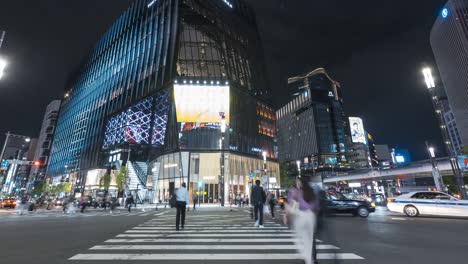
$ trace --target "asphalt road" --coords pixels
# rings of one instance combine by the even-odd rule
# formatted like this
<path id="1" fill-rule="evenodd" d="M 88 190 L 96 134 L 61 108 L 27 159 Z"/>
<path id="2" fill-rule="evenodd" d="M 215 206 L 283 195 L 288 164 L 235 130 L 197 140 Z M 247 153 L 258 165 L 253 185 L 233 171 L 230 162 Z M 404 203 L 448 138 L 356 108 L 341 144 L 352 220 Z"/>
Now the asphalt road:
<path id="1" fill-rule="evenodd" d="M 199 212 L 187 212 L 187 222 L 185 230 L 177 233 L 174 226 L 174 210 L 145 211 L 135 210 L 131 213 L 123 211 L 114 212 L 90 211 L 84 214 L 65 215 L 58 212 L 16 215 L 0 210 L 0 263 L 14 264 L 18 263 L 25 264 L 46 263 L 50 264 L 131 263 L 145 264 L 154 263 L 183 264 L 206 263 L 268 263 L 272 264 L 304 263 L 299 260 L 292 241 L 294 235 L 278 221 L 266 216 L 265 228 L 261 230 L 254 228 L 247 208 L 231 211 L 227 208 L 202 208 Z M 425 264 L 436 263 L 468 263 L 468 219 L 454 219 L 431 217 L 408 218 L 382 210 L 379 210 L 365 219 L 348 216 L 334 216 L 327 219 L 325 231 L 319 237 L 319 263 L 370 263 L 374 264 L 407 263 Z"/>

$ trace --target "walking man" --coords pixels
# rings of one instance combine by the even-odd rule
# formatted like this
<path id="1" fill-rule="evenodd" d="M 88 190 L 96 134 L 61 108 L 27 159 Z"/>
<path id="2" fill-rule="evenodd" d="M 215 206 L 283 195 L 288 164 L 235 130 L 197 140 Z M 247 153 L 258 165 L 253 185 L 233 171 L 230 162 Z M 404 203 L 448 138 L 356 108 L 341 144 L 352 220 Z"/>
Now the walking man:
<path id="1" fill-rule="evenodd" d="M 192 198 L 193 200 L 193 208 L 194 212 L 196 208 L 196 204 L 198 203 L 198 195 L 196 194 L 194 194 Z"/>
<path id="2" fill-rule="evenodd" d="M 128 212 L 131 212 L 131 207 L 134 202 L 133 196 L 131 194 L 128 198 L 127 196 L 126 202 L 128 207 Z"/>
<path id="3" fill-rule="evenodd" d="M 274 209 L 276 204 L 276 198 L 274 193 L 272 192 L 270 192 L 268 197 L 267 198 L 267 203 L 269 204 L 271 215 L 272 218 L 275 219 Z"/>
<path id="4" fill-rule="evenodd" d="M 184 229 L 185 219 L 185 213 L 187 204 L 189 204 L 188 197 L 188 192 L 186 188 L 186 184 L 182 183 L 180 188 L 176 190 L 174 194 L 176 197 L 176 206 L 177 210 L 176 217 L 176 230 L 179 231 L 179 224 L 183 230 Z"/>
<path id="5" fill-rule="evenodd" d="M 254 208 L 255 222 L 255 227 L 263 228 L 263 206 L 266 200 L 266 195 L 263 189 L 260 185 L 260 180 L 255 180 L 255 185 L 252 189 L 251 196 L 251 204 Z"/>

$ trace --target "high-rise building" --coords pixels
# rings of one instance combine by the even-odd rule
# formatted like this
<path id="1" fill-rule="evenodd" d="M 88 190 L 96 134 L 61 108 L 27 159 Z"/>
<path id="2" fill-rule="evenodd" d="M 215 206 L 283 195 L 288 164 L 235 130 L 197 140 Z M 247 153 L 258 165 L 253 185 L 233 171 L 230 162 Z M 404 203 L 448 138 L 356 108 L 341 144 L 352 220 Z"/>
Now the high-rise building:
<path id="1" fill-rule="evenodd" d="M 91 192 L 103 173 L 126 163 L 130 180 L 126 190 L 136 191 L 139 199 L 165 200 L 183 182 L 188 182 L 189 192 L 199 192 L 201 202 L 216 202 L 235 193 L 248 193 L 250 178 L 262 178 L 266 187 L 279 185 L 279 168 L 275 160 L 273 145 L 276 130 L 274 111 L 266 99 L 270 93 L 266 80 L 261 46 L 254 13 L 244 0 L 194 0 L 188 1 L 166 0 L 134 0 L 130 7 L 115 23 L 97 44 L 71 80 L 66 90 L 55 134 L 48 171 L 51 176 L 70 174 L 76 191 Z M 145 195 L 140 189 L 148 189 Z"/>
<path id="2" fill-rule="evenodd" d="M 442 111 L 441 116 L 443 119 L 444 124 L 447 128 L 447 134 L 451 144 L 452 145 L 451 150 L 453 151 L 453 155 L 458 155 L 460 150 L 463 147 L 460 135 L 458 130 L 456 121 L 445 91 L 442 86 L 434 88 L 437 89 L 434 95 L 435 97 L 436 95 L 439 103 L 439 109 Z"/>
<path id="3" fill-rule="evenodd" d="M 379 162 L 382 167 L 388 167 L 394 164 L 394 159 L 392 156 L 392 151 L 388 144 L 376 144 L 375 147 L 376 154 Z"/>
<path id="4" fill-rule="evenodd" d="M 342 165 L 346 160 L 346 139 L 347 121 L 344 112 L 340 85 L 337 81 L 333 80 L 323 68 L 319 68 L 304 75 L 290 78 L 288 82 L 289 91 L 296 96 L 289 103 L 279 109 L 276 113 L 278 133 L 277 137 L 278 151 L 278 157 L 280 162 L 291 163 L 292 168 L 297 161 L 301 162 L 301 167 L 307 170 L 311 168 L 319 169 L 336 168 Z"/>
<path id="5" fill-rule="evenodd" d="M 26 184 L 28 180 L 32 161 L 34 157 L 35 149 L 37 145 L 37 139 L 36 139 L 21 135 L 12 134 L 7 132 L 1 156 L 2 164 L 0 170 L 0 192 L 9 194 L 12 193 L 17 193 L 21 191 L 25 191 Z"/>
<path id="6" fill-rule="evenodd" d="M 30 182 L 30 188 L 35 180 L 41 181 L 45 179 L 45 174 L 47 166 L 49 160 L 50 150 L 52 145 L 53 137 L 58 117 L 61 101 L 59 100 L 55 100 L 48 104 L 45 112 L 35 151 L 33 160 L 38 163 L 31 169 Z"/>
<path id="7" fill-rule="evenodd" d="M 468 79 L 465 77 L 468 76 L 468 1 L 464 0 L 449 0 L 441 11 L 432 29 L 431 33 L 430 40 L 442 81 L 444 85 L 457 128 L 463 145 L 467 147 L 468 143 Z"/>

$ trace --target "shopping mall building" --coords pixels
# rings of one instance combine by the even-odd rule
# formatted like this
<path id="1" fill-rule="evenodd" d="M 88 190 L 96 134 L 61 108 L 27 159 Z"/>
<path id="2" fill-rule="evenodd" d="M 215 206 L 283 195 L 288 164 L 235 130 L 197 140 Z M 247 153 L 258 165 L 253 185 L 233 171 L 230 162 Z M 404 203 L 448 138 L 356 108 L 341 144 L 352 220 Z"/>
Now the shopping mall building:
<path id="1" fill-rule="evenodd" d="M 275 129 L 275 112 L 268 100 L 270 93 L 265 74 L 263 53 L 253 11 L 244 0 L 134 0 L 124 14 L 111 26 L 70 79 L 65 92 L 52 148 L 48 174 L 57 182 L 66 178 L 71 179 L 77 194 L 93 194 L 101 188 L 99 183 L 106 172 L 113 175 L 125 163 L 128 170 L 127 190 L 138 194 L 138 200 L 163 201 L 183 182 L 187 181 L 190 193 L 198 192 L 202 202 L 217 203 L 223 197 L 238 193 L 247 195 L 252 181 L 260 178 L 264 186 L 273 189 L 279 187 L 279 168 L 274 147 Z M 110 190 L 115 189 L 116 183 L 113 179 Z"/>

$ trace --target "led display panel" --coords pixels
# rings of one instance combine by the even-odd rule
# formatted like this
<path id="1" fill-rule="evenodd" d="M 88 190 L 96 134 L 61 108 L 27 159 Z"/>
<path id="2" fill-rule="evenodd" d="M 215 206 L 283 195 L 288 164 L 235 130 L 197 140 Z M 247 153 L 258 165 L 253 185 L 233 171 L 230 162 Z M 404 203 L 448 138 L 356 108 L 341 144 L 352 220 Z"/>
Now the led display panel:
<path id="1" fill-rule="evenodd" d="M 221 121 L 221 113 L 225 115 L 226 122 L 229 122 L 230 112 L 229 113 L 230 99 L 230 89 L 229 85 L 196 85 L 174 84 L 174 95 L 176 106 L 177 122 L 200 123 L 217 123 Z"/>
<path id="2" fill-rule="evenodd" d="M 349 117 L 350 128 L 351 132 L 352 140 L 353 143 L 362 143 L 367 144 L 365 131 L 364 128 L 362 119 L 357 117 Z"/>

